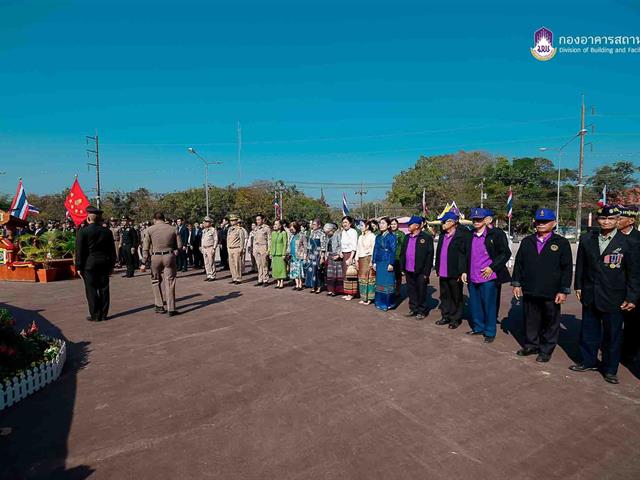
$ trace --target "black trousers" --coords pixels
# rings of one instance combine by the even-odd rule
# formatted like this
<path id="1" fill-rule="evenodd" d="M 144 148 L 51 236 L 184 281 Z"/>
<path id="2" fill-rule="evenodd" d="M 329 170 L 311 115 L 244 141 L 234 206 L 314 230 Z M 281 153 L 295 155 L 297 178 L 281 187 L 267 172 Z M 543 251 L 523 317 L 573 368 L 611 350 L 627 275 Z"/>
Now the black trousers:
<path id="1" fill-rule="evenodd" d="M 395 286 L 396 292 L 396 303 L 400 304 L 401 297 L 402 275 L 402 267 L 399 260 L 394 261 Z"/>
<path id="2" fill-rule="evenodd" d="M 177 270 L 180 271 L 185 271 L 187 270 L 188 262 L 187 252 L 183 249 L 179 249 L 177 257 Z"/>
<path id="3" fill-rule="evenodd" d="M 82 271 L 90 316 L 94 319 L 102 320 L 107 317 L 110 304 L 109 277 L 110 269 L 92 269 Z"/>
<path id="4" fill-rule="evenodd" d="M 443 318 L 454 324 L 460 324 L 463 314 L 464 301 L 463 296 L 463 283 L 454 277 L 439 277 L 440 295 L 440 308 Z"/>
<path id="5" fill-rule="evenodd" d="M 427 310 L 428 306 L 427 299 L 428 286 L 427 277 L 423 274 L 418 274 L 406 271 L 405 274 L 406 281 L 409 300 L 409 310 L 418 314 L 427 315 Z"/>
<path id="6" fill-rule="evenodd" d="M 223 269 L 228 270 L 229 268 L 229 261 L 228 250 L 226 244 L 226 243 L 222 244 L 221 243 L 220 253 L 220 257 L 221 265 Z"/>
<path id="7" fill-rule="evenodd" d="M 137 255 L 131 252 L 132 245 L 122 245 L 121 250 L 121 255 L 125 265 L 126 265 L 126 275 L 129 277 L 133 277 L 136 266 Z"/>
<path id="8" fill-rule="evenodd" d="M 623 312 L 623 320 L 624 324 L 623 329 L 623 334 L 622 357 L 625 362 L 632 363 L 639 361 L 640 345 L 640 312 L 637 306 L 632 312 Z"/>
<path id="9" fill-rule="evenodd" d="M 535 349 L 542 353 L 550 356 L 555 348 L 558 342 L 560 330 L 560 306 L 552 300 L 524 295 L 523 300 L 523 307 L 525 334 L 524 348 Z"/>

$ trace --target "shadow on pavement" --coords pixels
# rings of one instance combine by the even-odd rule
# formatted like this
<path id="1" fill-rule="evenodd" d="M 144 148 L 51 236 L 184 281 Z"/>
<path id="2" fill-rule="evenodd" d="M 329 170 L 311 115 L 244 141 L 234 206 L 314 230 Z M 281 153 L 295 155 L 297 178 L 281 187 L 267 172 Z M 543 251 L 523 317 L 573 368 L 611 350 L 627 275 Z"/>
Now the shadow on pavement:
<path id="1" fill-rule="evenodd" d="M 154 305 L 152 301 L 152 303 L 121 312 L 109 316 L 106 321 L 110 321 L 120 317 L 126 316 L 141 312 L 147 310 L 154 309 Z M 192 294 L 183 296 L 176 299 L 176 303 L 183 301 L 188 300 L 195 297 L 202 296 L 202 294 L 198 293 L 196 294 Z M 151 301 L 153 298 L 151 295 Z"/>
<path id="2" fill-rule="evenodd" d="M 38 392 L 0 413 L 0 427 L 11 429 L 9 434 L 0 437 L 0 480 L 44 479 L 82 480 L 93 474 L 95 470 L 89 466 L 82 465 L 67 469 L 66 460 L 68 453 L 67 443 L 73 417 L 76 394 L 77 373 L 89 363 L 89 342 L 72 342 L 66 338 L 61 330 L 51 323 L 36 310 L 26 310 L 0 303 L 0 308 L 8 309 L 16 321 L 16 327 L 20 329 L 34 321 L 43 334 L 65 340 L 67 347 L 67 358 L 63 372 L 59 379 L 43 389 L 46 393 Z"/>
<path id="3" fill-rule="evenodd" d="M 243 294 L 238 291 L 234 291 L 227 294 L 215 296 L 211 299 L 194 302 L 184 305 L 176 305 L 181 314 L 189 313 L 200 309 L 210 305 L 220 303 L 224 301 L 240 297 Z"/>

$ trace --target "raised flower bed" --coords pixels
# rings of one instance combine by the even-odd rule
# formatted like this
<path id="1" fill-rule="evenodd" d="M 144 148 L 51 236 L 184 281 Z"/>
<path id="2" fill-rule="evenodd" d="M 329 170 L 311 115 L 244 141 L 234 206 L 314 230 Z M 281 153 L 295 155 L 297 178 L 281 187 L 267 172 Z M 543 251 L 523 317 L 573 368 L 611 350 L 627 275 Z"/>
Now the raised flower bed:
<path id="1" fill-rule="evenodd" d="M 6 309 L 0 309 L 0 411 L 12 405 L 57 379 L 60 375 L 66 359 L 66 345 L 64 340 L 48 337 L 39 333 L 35 322 L 25 329 L 18 333 L 14 328 L 15 323 Z"/>

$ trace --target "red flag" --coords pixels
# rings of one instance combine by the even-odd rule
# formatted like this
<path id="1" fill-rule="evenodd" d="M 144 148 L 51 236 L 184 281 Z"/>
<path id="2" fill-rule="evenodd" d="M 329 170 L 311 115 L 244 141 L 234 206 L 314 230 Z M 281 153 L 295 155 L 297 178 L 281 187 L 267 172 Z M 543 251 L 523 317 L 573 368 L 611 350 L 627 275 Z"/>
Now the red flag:
<path id="1" fill-rule="evenodd" d="M 87 217 L 86 209 L 89 205 L 89 201 L 83 191 L 78 182 L 77 178 L 76 178 L 65 201 L 65 207 L 69 215 L 72 219 L 76 226 L 81 224 Z"/>

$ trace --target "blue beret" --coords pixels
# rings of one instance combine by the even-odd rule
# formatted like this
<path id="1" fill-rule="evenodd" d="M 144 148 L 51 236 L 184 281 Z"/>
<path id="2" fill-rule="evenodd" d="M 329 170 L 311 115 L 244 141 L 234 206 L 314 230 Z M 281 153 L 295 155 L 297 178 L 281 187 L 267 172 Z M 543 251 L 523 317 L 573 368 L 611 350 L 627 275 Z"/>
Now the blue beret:
<path id="1" fill-rule="evenodd" d="M 550 209 L 541 208 L 535 211 L 535 220 L 544 221 L 555 221 L 556 219 L 556 215 L 554 211 Z"/>
<path id="2" fill-rule="evenodd" d="M 408 225 L 415 224 L 422 224 L 423 222 L 423 218 L 415 215 L 411 217 L 408 222 Z"/>
<path id="3" fill-rule="evenodd" d="M 598 216 L 606 216 L 604 217 L 612 216 L 616 216 L 620 215 L 620 209 L 615 205 L 605 205 L 600 208 L 599 208 L 597 212 Z"/>
<path id="4" fill-rule="evenodd" d="M 449 211 L 445 213 L 440 219 L 443 224 L 447 221 L 450 220 L 457 221 L 459 220 L 459 216 L 453 212 Z"/>

